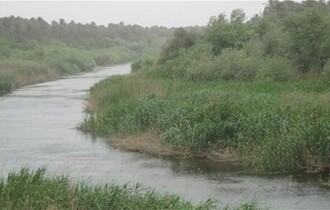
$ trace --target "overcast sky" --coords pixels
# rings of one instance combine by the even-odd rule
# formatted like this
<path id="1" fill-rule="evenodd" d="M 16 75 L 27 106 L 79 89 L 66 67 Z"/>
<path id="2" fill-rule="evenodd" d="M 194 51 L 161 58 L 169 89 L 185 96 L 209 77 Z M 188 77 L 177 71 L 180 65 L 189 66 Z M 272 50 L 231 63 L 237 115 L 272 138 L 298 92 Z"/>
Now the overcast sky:
<path id="1" fill-rule="evenodd" d="M 257 0 L 251 1 L 245 0 L 235 1 L 37 1 L 0 1 L 0 17 L 3 17 L 12 15 L 26 18 L 37 17 L 41 17 L 49 22 L 63 18 L 68 22 L 72 20 L 82 23 L 89 23 L 93 21 L 97 24 L 107 25 L 109 23 L 118 23 L 122 21 L 126 24 L 136 24 L 144 26 L 152 26 L 154 25 L 172 27 L 183 26 L 206 25 L 210 17 L 225 12 L 228 16 L 232 10 L 236 8 L 242 8 L 249 19 L 254 15 L 262 12 L 267 0 Z"/>

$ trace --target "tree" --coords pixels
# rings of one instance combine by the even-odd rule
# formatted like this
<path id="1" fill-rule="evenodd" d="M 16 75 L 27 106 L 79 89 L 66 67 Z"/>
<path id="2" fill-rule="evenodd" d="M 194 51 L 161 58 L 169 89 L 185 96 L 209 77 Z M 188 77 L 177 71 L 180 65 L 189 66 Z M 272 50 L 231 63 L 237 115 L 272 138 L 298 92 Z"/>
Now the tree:
<path id="1" fill-rule="evenodd" d="M 270 16 L 271 15 L 279 19 L 282 19 L 290 15 L 295 12 L 301 11 L 302 9 L 302 4 L 297 2 L 291 1 L 285 1 L 273 0 L 269 0 L 267 5 L 264 10 L 263 14 L 266 16 Z"/>
<path id="2" fill-rule="evenodd" d="M 243 10 L 241 9 L 236 9 L 231 12 L 230 21 L 231 23 L 242 24 L 245 19 L 245 14 Z"/>
<path id="3" fill-rule="evenodd" d="M 232 12 L 231 17 L 230 23 L 226 18 L 224 14 L 221 14 L 217 17 L 212 17 L 209 22 L 207 30 L 206 35 L 207 40 L 213 45 L 213 53 L 216 55 L 220 55 L 223 49 L 232 48 L 241 49 L 248 39 L 248 33 L 247 28 L 243 21 L 245 17 L 244 13 L 241 9 L 237 9 Z"/>
<path id="4" fill-rule="evenodd" d="M 178 55 L 180 49 L 185 49 L 189 48 L 194 45 L 196 40 L 196 36 L 192 33 L 187 32 L 185 29 L 181 28 L 178 28 L 174 33 L 174 38 L 170 41 L 168 45 L 161 53 L 160 59 L 159 59 L 158 63 L 160 64 L 164 63 L 168 60 L 172 59 Z"/>
<path id="5" fill-rule="evenodd" d="M 320 72 L 327 60 L 330 56 L 330 41 L 329 37 L 330 31 L 330 21 L 329 10 L 318 6 L 311 7 L 307 7 L 304 11 L 296 13 L 289 17 L 285 24 L 287 30 L 290 36 L 290 54 L 298 68 L 301 72 L 305 72 L 313 70 Z"/>

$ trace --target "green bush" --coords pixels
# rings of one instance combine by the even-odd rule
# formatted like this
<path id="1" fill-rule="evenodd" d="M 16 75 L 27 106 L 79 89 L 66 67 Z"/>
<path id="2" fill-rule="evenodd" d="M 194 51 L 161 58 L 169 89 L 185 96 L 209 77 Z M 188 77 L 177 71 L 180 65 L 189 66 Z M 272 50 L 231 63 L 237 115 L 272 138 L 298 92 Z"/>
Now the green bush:
<path id="1" fill-rule="evenodd" d="M 146 71 L 149 70 L 153 69 L 154 64 L 155 65 L 157 58 L 157 57 L 148 55 L 150 56 L 145 56 L 136 61 L 132 63 L 131 68 L 132 72 Z"/>
<path id="2" fill-rule="evenodd" d="M 43 47 L 42 51 L 44 55 L 43 59 L 50 63 L 54 66 L 58 68 L 62 73 L 66 74 L 70 74 L 85 71 L 90 70 L 96 65 L 94 60 L 90 54 L 89 52 L 68 47 L 64 46 L 60 44 L 55 44 Z"/>
<path id="3" fill-rule="evenodd" d="M 257 73 L 257 71 L 259 67 L 259 62 L 247 56 L 244 50 L 224 50 L 221 55 L 217 57 L 217 62 L 219 70 L 219 75 L 221 79 L 228 80 L 236 79 L 239 80 L 245 80 L 250 81 L 254 79 Z"/>
<path id="4" fill-rule="evenodd" d="M 277 56 L 273 56 L 275 57 L 266 58 L 261 67 L 259 72 L 258 73 L 258 77 L 262 79 L 268 79 L 272 80 L 276 82 L 284 82 L 290 80 L 294 71 L 292 66 L 289 60 L 285 58 Z"/>
<path id="5" fill-rule="evenodd" d="M 177 57 L 171 60 L 167 61 L 164 68 L 168 71 L 170 71 L 172 77 L 175 78 L 188 79 L 192 80 L 201 79 L 213 79 L 213 73 L 204 68 L 198 68 L 195 66 L 196 64 L 200 66 L 204 63 L 209 63 L 212 59 L 213 55 L 212 54 L 212 48 L 210 44 L 203 42 L 199 42 L 192 47 L 188 49 L 181 49 L 179 52 Z M 202 78 L 197 78 L 198 74 Z"/>
<path id="6" fill-rule="evenodd" d="M 0 75 L 0 95 L 6 93 L 10 92 L 11 91 L 13 82 L 12 83 L 12 78 L 8 76 L 2 75 Z"/>
<path id="7" fill-rule="evenodd" d="M 191 47 L 195 44 L 197 37 L 192 33 L 182 28 L 179 28 L 174 31 L 174 36 L 167 44 L 167 45 L 162 51 L 159 58 L 158 63 L 159 64 L 164 64 L 169 60 L 176 58 L 181 50 L 190 48 Z"/>
<path id="8" fill-rule="evenodd" d="M 322 78 L 325 78 L 330 80 L 330 60 L 329 58 L 324 66 L 321 74 Z"/>
<path id="9" fill-rule="evenodd" d="M 188 68 L 187 66 L 187 70 L 185 74 L 185 78 L 186 78 L 193 81 L 204 80 L 210 81 L 214 80 L 219 79 L 219 68 L 214 58 L 202 57 L 198 60 L 192 60 Z"/>

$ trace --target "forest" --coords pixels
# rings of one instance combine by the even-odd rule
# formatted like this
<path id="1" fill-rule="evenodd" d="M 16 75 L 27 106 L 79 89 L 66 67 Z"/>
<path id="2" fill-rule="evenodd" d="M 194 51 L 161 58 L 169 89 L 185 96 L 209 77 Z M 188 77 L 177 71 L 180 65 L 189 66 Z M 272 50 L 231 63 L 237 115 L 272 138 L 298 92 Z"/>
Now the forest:
<path id="1" fill-rule="evenodd" d="M 148 150 L 146 145 L 145 151 L 154 155 L 171 156 L 164 147 L 179 151 L 174 154 L 184 157 L 199 157 L 211 159 L 215 161 L 240 161 L 262 173 L 293 173 L 300 172 L 324 175 L 329 178 L 330 158 L 330 23 L 330 2 L 309 0 L 301 2 L 270 0 L 262 13 L 246 21 L 244 10 L 234 9 L 229 18 L 222 14 L 212 17 L 203 30 L 189 30 L 182 28 L 176 30 L 173 37 L 163 48 L 159 56 L 146 56 L 132 64 L 133 75 L 113 77 L 103 81 L 92 88 L 87 109 L 90 113 L 80 128 L 97 136 L 110 137 L 110 142 L 120 138 L 124 139 L 128 136 L 135 136 L 136 141 L 150 135 L 162 144 L 161 149 L 154 151 Z"/>
<path id="2" fill-rule="evenodd" d="M 86 24 L 76 23 L 72 21 L 68 23 L 62 19 L 48 23 L 40 17 L 36 18 L 27 19 L 11 16 L 0 18 L 0 94 L 9 92 L 13 89 L 21 86 L 59 78 L 63 75 L 66 75 L 91 70 L 97 65 L 107 65 L 128 62 L 136 58 L 143 53 L 157 53 L 162 45 L 168 38 L 172 36 L 174 30 L 156 26 L 152 27 L 143 27 L 136 25 L 126 25 L 123 23 L 113 24 L 111 23 L 107 26 L 97 25 L 93 22 Z"/>

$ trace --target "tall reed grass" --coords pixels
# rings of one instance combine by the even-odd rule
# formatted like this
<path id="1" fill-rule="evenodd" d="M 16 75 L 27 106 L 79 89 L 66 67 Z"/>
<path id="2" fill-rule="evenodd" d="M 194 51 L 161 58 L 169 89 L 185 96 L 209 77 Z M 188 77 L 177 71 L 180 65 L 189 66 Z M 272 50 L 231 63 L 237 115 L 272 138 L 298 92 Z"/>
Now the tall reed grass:
<path id="1" fill-rule="evenodd" d="M 189 148 L 193 153 L 203 151 L 211 146 L 218 145 L 227 147 L 238 152 L 241 157 L 261 171 L 272 171 L 293 172 L 297 171 L 320 172 L 326 171 L 329 167 L 330 147 L 330 81 L 300 81 L 287 83 L 268 81 L 251 82 L 247 81 L 197 81 L 175 80 L 164 77 L 158 77 L 153 73 L 140 73 L 127 76 L 120 76 L 104 80 L 92 88 L 88 104 L 93 107 L 89 116 L 81 126 L 83 130 L 91 132 L 95 135 L 106 137 L 114 135 L 133 135 L 145 132 L 151 129 L 157 131 L 164 144 L 169 144 L 174 148 Z"/>
<path id="2" fill-rule="evenodd" d="M 45 169 L 39 169 L 33 172 L 25 168 L 16 173 L 10 173 L 6 180 L 0 181 L 0 208 L 3 209 L 174 209 L 209 209 L 213 206 L 210 201 L 199 206 L 194 206 L 193 204 L 184 201 L 177 196 L 171 195 L 162 195 L 155 193 L 151 188 L 143 189 L 140 185 L 132 186 L 125 185 L 121 186 L 110 184 L 95 186 L 91 186 L 84 183 L 80 183 L 73 185 L 68 177 L 62 176 L 54 178 L 48 178 L 45 174 Z"/>
<path id="3" fill-rule="evenodd" d="M 156 193 L 153 189 L 143 187 L 139 184 L 133 185 L 126 184 L 121 186 L 113 184 L 97 185 L 92 186 L 82 182 L 75 184 L 71 182 L 70 178 L 66 176 L 51 177 L 47 177 L 45 168 L 41 168 L 34 171 L 24 168 L 19 171 L 9 173 L 7 177 L 0 179 L 0 209 L 12 210 L 17 209 L 33 209 L 37 210 L 52 209 L 96 209 L 102 210 L 115 209 L 187 209 L 222 209 L 214 204 L 214 201 L 209 200 L 198 205 L 185 201 L 178 196 L 174 195 Z M 226 206 L 223 209 L 260 209 L 254 202 L 247 202 L 235 207 Z"/>

